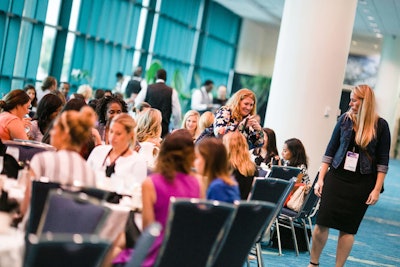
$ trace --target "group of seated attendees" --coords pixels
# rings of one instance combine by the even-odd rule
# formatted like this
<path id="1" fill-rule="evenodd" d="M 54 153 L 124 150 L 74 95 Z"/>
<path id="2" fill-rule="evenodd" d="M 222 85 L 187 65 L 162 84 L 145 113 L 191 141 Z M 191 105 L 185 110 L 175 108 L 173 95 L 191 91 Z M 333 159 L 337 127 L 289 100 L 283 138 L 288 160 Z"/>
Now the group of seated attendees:
<path id="1" fill-rule="evenodd" d="M 126 102 L 120 96 L 99 94 L 93 102 L 83 98 L 72 97 L 65 103 L 56 94 L 50 93 L 43 96 L 36 106 L 35 97 L 30 97 L 30 89 L 10 91 L 0 102 L 0 136 L 2 140 L 29 139 L 50 143 L 56 150 L 35 154 L 30 163 L 30 173 L 33 180 L 46 178 L 50 181 L 77 186 L 90 186 L 141 198 L 131 207 L 142 211 L 142 230 L 156 220 L 166 227 L 170 196 L 190 198 L 204 198 L 232 203 L 237 200 L 247 199 L 252 187 L 253 179 L 259 175 L 258 168 L 274 165 L 296 166 L 302 169 L 304 183 L 309 183 L 307 172 L 307 158 L 304 147 L 300 140 L 293 138 L 286 141 L 283 147 L 281 159 L 277 150 L 275 132 L 271 129 L 261 127 L 256 115 L 256 96 L 250 89 L 240 89 L 225 104 L 214 113 L 206 112 L 200 116 L 199 112 L 191 110 L 185 114 L 181 129 L 175 129 L 162 140 L 161 135 L 162 113 L 144 103 L 142 110 L 136 110 L 134 116 L 128 113 Z M 128 260 L 132 249 L 122 240 L 116 240 L 104 266 L 121 266 Z M 153 266 L 163 239 L 164 230 L 154 244 L 143 266 Z M 29 210 L 31 188 L 28 182 L 24 200 L 21 206 L 21 213 L 26 215 Z M 204 137 L 201 132 L 208 130 L 212 137 Z M 31 118 L 24 118 L 30 112 L 36 114 Z M 119 238 L 129 238 L 122 233 Z"/>

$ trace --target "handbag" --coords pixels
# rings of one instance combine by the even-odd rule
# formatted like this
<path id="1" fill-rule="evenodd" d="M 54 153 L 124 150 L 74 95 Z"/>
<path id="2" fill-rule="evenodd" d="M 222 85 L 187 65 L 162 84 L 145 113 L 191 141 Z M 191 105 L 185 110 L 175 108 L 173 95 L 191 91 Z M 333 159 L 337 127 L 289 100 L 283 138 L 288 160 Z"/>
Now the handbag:
<path id="1" fill-rule="evenodd" d="M 302 208 L 306 194 L 307 194 L 306 186 L 302 185 L 304 186 L 300 186 L 293 194 L 290 199 L 287 203 L 287 207 L 297 212 Z"/>

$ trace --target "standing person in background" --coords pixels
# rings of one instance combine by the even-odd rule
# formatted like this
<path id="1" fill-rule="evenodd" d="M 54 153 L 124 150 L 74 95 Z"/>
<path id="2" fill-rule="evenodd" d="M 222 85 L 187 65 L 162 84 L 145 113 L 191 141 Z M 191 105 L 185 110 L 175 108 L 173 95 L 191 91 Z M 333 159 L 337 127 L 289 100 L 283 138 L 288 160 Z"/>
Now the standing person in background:
<path id="1" fill-rule="evenodd" d="M 196 140 L 200 133 L 199 128 L 199 122 L 200 116 L 199 112 L 198 112 L 194 110 L 190 110 L 186 112 L 183 119 L 181 128 L 187 129 L 191 134 L 193 138 L 194 142 Z"/>
<path id="2" fill-rule="evenodd" d="M 126 87 L 130 79 L 130 77 L 125 77 L 122 72 L 117 72 L 115 76 L 116 76 L 117 81 L 115 87 L 113 91 L 114 94 L 119 94 L 123 96 L 125 95 L 125 93 Z"/>
<path id="3" fill-rule="evenodd" d="M 215 119 L 213 125 L 214 135 L 217 137 L 221 137 L 228 132 L 238 130 L 244 135 L 248 143 L 250 149 L 262 146 L 264 142 L 264 134 L 261 126 L 255 118 L 256 112 L 256 97 L 253 91 L 245 88 L 236 92 L 229 100 L 226 105 L 217 110 L 215 114 Z"/>
<path id="4" fill-rule="evenodd" d="M 155 108 L 161 111 L 162 115 L 162 139 L 169 133 L 169 127 L 172 115 L 173 124 L 173 128 L 176 129 L 180 128 L 181 114 L 181 108 L 179 100 L 177 91 L 174 89 L 166 85 L 167 75 L 166 71 L 163 69 L 159 69 L 156 74 L 156 83 L 152 84 L 147 87 L 143 88 L 138 95 L 135 100 L 135 105 L 137 109 L 141 103 L 146 102 L 151 105 L 151 107 Z"/>
<path id="5" fill-rule="evenodd" d="M 67 102 L 69 100 L 69 96 L 68 96 L 70 89 L 70 84 L 67 82 L 61 82 L 60 85 L 59 90 L 64 96 Z"/>
<path id="6" fill-rule="evenodd" d="M 205 112 L 205 111 L 209 111 L 212 110 L 213 106 L 213 97 L 212 92 L 214 85 L 213 81 L 211 80 L 206 80 L 201 88 L 199 89 L 194 90 L 191 100 L 191 108 L 192 110 L 196 110 L 201 114 Z"/>
<path id="7" fill-rule="evenodd" d="M 31 104 L 29 108 L 29 115 L 32 119 L 36 111 L 38 103 L 36 89 L 33 84 L 27 84 L 26 86 L 25 84 L 24 91 L 27 93 L 31 100 Z"/>
<path id="8" fill-rule="evenodd" d="M 134 70 L 133 76 L 126 86 L 125 95 L 126 101 L 129 106 L 134 106 L 135 102 L 135 99 L 141 90 L 142 88 L 147 87 L 147 85 L 146 80 L 142 78 L 142 67 L 138 66 L 135 71 Z"/>
<path id="9" fill-rule="evenodd" d="M 38 90 L 37 92 L 37 96 L 38 102 L 40 101 L 43 96 L 53 91 L 56 91 L 57 89 L 57 81 L 54 77 L 50 76 L 48 76 L 43 80 L 41 88 L 43 90 Z"/>
<path id="10" fill-rule="evenodd" d="M 155 173 L 151 174 L 144 182 L 142 188 L 143 210 L 143 229 L 156 221 L 162 224 L 161 236 L 157 237 L 150 250 L 145 261 L 142 266 L 145 267 L 153 266 L 164 237 L 167 222 L 169 207 L 170 197 L 201 198 L 201 193 L 199 180 L 191 175 L 191 170 L 195 156 L 194 151 L 194 145 L 191 137 L 187 130 L 183 129 L 179 129 L 166 136 L 162 143 L 155 167 Z"/>
<path id="11" fill-rule="evenodd" d="M 217 90 L 217 97 L 213 99 L 213 104 L 219 105 L 218 106 L 218 108 L 225 105 L 228 99 L 227 96 L 227 89 L 225 85 L 220 85 Z"/>
<path id="12" fill-rule="evenodd" d="M 16 89 L 8 93 L 0 102 L 0 140 L 9 140 L 18 139 L 29 140 L 26 131 L 26 127 L 30 127 L 31 123 L 29 118 L 24 118 L 29 112 L 29 107 L 31 102 L 30 98 L 26 92 L 20 89 Z"/>
<path id="13" fill-rule="evenodd" d="M 90 99 L 92 98 L 93 90 L 91 86 L 87 84 L 83 84 L 85 85 L 80 85 L 78 88 L 77 93 L 82 95 L 83 96 L 86 103 L 88 104 Z"/>
<path id="14" fill-rule="evenodd" d="M 251 190 L 253 182 L 254 177 L 258 177 L 258 172 L 255 163 L 251 159 L 250 153 L 248 153 L 248 145 L 245 138 L 242 134 L 237 131 L 233 131 L 235 132 L 230 132 L 223 136 L 223 143 L 227 149 L 228 155 L 229 165 L 233 175 L 239 186 L 240 195 L 242 200 L 246 200 Z"/>
<path id="15" fill-rule="evenodd" d="M 319 259 L 328 237 L 330 227 L 339 230 L 339 235 L 336 256 L 336 267 L 344 266 L 351 251 L 355 235 L 368 207 L 376 204 L 383 189 L 383 182 L 388 169 L 391 138 L 388 123 L 377 115 L 374 91 L 367 85 L 360 85 L 353 88 L 350 97 L 350 109 L 339 118 L 335 127 L 323 158 L 318 180 L 315 186 L 314 191 L 317 196 L 322 197 L 316 223 L 312 237 L 312 246 L 309 267 L 319 266 Z"/>
<path id="16" fill-rule="evenodd" d="M 194 164 L 196 172 L 204 178 L 204 188 L 206 188 L 206 197 L 210 200 L 217 200 L 232 203 L 236 200 L 240 200 L 240 194 L 238 184 L 230 175 L 228 154 L 224 145 L 221 139 L 213 138 L 206 138 L 197 143 L 195 151 L 196 157 Z"/>

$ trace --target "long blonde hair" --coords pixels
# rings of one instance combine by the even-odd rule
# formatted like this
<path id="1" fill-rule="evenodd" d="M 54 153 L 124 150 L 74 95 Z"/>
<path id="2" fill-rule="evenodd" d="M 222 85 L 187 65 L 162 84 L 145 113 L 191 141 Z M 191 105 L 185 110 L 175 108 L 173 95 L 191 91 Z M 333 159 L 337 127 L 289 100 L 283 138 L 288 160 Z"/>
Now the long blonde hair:
<path id="1" fill-rule="evenodd" d="M 376 135 L 376 125 L 378 120 L 378 116 L 376 112 L 376 103 L 374 93 L 372 89 L 367 85 L 358 85 L 352 89 L 353 96 L 362 100 L 357 114 L 352 113 L 350 109 L 347 113 L 347 116 L 353 121 L 355 133 L 355 141 L 361 148 L 365 148 L 371 141 Z"/>
<path id="2" fill-rule="evenodd" d="M 232 118 L 237 121 L 241 121 L 243 118 L 240 111 L 240 102 L 244 99 L 248 97 L 252 99 L 254 102 L 253 108 L 250 113 L 250 115 L 255 115 L 257 110 L 256 105 L 256 97 L 253 91 L 250 90 L 246 88 L 245 88 L 238 90 L 228 101 L 226 105 L 227 106 L 231 109 L 232 113 Z"/>
<path id="3" fill-rule="evenodd" d="M 256 168 L 255 163 L 251 159 L 248 145 L 246 139 L 243 134 L 237 131 L 227 133 L 223 137 L 223 143 L 227 149 L 229 162 L 231 167 L 238 170 L 242 175 L 247 176 L 254 176 Z"/>
<path id="4" fill-rule="evenodd" d="M 197 119 L 197 124 L 193 137 L 195 139 L 199 136 L 200 132 L 199 127 L 200 113 L 198 111 L 194 110 L 190 110 L 185 113 L 182 123 L 181 128 L 189 130 L 186 126 L 186 122 L 191 116 L 195 116 Z"/>
<path id="5" fill-rule="evenodd" d="M 149 108 L 139 114 L 137 118 L 137 126 L 136 130 L 137 134 L 137 139 L 139 142 L 143 142 L 149 139 L 154 138 L 160 138 L 161 136 L 162 126 L 161 128 L 162 117 L 161 112 L 158 110 L 153 108 Z"/>

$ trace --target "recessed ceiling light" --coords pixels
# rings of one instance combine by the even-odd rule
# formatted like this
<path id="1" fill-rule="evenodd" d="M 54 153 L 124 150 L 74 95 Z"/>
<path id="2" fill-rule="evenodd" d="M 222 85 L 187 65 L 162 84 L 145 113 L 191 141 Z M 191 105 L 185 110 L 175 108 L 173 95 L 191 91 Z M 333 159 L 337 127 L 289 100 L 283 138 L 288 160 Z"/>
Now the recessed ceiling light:
<path id="1" fill-rule="evenodd" d="M 380 47 L 376 44 L 373 45 L 374 49 L 378 49 Z"/>
<path id="2" fill-rule="evenodd" d="M 367 16 L 367 19 L 371 21 L 374 21 L 375 20 L 373 16 Z"/>
<path id="3" fill-rule="evenodd" d="M 376 36 L 376 37 L 380 39 L 384 36 L 380 33 L 377 33 Z"/>
<path id="4" fill-rule="evenodd" d="M 355 42 L 353 39 L 352 44 L 352 45 L 356 46 L 358 44 L 356 40 Z"/>

